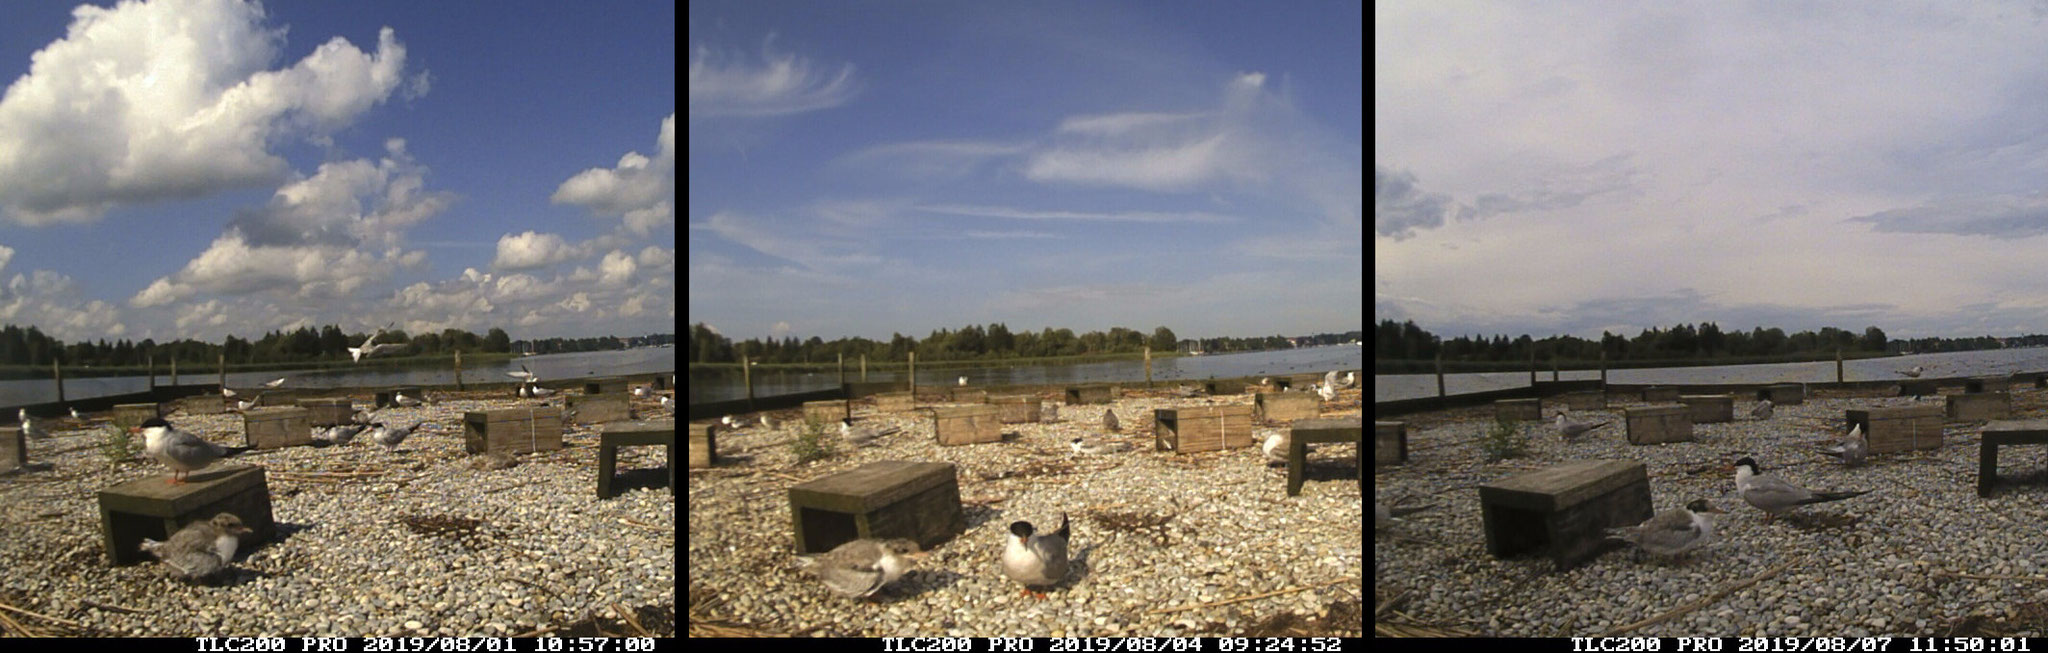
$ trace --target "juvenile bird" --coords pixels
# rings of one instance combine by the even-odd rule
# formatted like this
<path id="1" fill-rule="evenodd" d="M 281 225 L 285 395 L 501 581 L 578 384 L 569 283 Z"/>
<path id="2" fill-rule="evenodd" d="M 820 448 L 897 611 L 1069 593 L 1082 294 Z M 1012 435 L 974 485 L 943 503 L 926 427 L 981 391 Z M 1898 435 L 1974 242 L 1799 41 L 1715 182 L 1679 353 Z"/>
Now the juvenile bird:
<path id="1" fill-rule="evenodd" d="M 832 591 L 843 596 L 868 598 L 902 576 L 913 566 L 912 558 L 924 556 L 916 543 L 906 539 L 877 540 L 869 539 L 857 539 L 840 545 L 824 555 L 800 560 L 806 571 L 816 576 Z"/>
<path id="2" fill-rule="evenodd" d="M 1752 419 L 1763 420 L 1769 420 L 1773 415 L 1773 403 L 1768 398 L 1760 401 L 1751 413 Z"/>
<path id="3" fill-rule="evenodd" d="M 1120 423 L 1113 410 L 1105 409 L 1102 419 L 1104 429 L 1111 432 L 1120 432 Z"/>
<path id="4" fill-rule="evenodd" d="M 1638 526 L 1608 529 L 1608 537 L 1625 541 L 1634 544 L 1642 550 L 1660 556 L 1676 556 L 1703 546 L 1712 541 L 1715 525 L 1713 514 L 1726 514 L 1706 499 L 1697 499 L 1683 507 L 1658 513 Z"/>
<path id="5" fill-rule="evenodd" d="M 393 428 L 379 423 L 373 425 L 375 429 L 370 435 L 370 439 L 377 444 L 384 446 L 387 450 L 396 451 L 397 447 L 407 438 L 418 425 L 409 426 L 401 428 Z"/>
<path id="6" fill-rule="evenodd" d="M 841 423 L 841 437 L 853 446 L 869 446 L 875 444 L 879 437 L 896 433 L 900 431 L 900 427 L 893 427 L 883 430 L 878 430 L 871 427 L 859 428 L 853 427 L 851 418 L 842 418 Z"/>

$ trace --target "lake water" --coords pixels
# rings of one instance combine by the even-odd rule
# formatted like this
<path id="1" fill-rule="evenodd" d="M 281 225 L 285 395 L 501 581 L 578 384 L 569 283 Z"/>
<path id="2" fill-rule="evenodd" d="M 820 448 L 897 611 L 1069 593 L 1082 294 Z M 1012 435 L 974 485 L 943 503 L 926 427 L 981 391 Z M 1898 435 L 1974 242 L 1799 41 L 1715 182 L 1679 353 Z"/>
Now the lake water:
<path id="1" fill-rule="evenodd" d="M 1345 345 L 1242 353 L 1153 359 L 1153 380 L 1186 380 L 1325 372 L 1332 369 L 1362 369 L 1363 347 Z M 1091 363 L 977 367 L 951 367 L 933 370 L 919 369 L 919 386 L 955 386 L 960 375 L 968 377 L 970 385 L 1065 384 L 1141 381 L 1145 379 L 1143 359 Z M 762 397 L 835 388 L 839 382 L 836 372 L 756 371 L 754 377 L 755 396 Z M 689 404 L 739 399 L 746 396 L 740 373 L 735 369 L 689 371 Z M 869 370 L 867 382 L 904 381 L 905 370 Z M 847 381 L 861 382 L 857 359 L 847 362 Z"/>
<path id="2" fill-rule="evenodd" d="M 1945 378 L 1998 375 L 2020 372 L 2048 371 L 2048 347 L 1923 354 L 1843 361 L 1843 381 L 1896 380 L 1908 379 L 1896 371 L 1919 366 L 1925 368 L 1921 378 Z M 1620 369 L 1607 371 L 1609 384 L 1738 384 L 1780 382 L 1833 382 L 1837 379 L 1834 360 L 1815 362 L 1725 366 Z M 1445 374 L 1445 392 L 1452 395 L 1529 386 L 1528 371 L 1516 372 Z M 1414 375 L 1377 375 L 1374 380 L 1375 402 L 1436 396 L 1435 376 L 1431 374 Z M 1598 370 L 1561 371 L 1558 380 L 1599 380 Z M 1552 380 L 1549 370 L 1539 370 L 1537 378 L 1542 381 Z"/>
<path id="3" fill-rule="evenodd" d="M 676 349 L 669 347 L 540 355 L 516 358 L 483 366 L 465 360 L 463 374 L 465 383 L 515 382 L 506 372 L 520 369 L 522 364 L 544 381 L 588 377 L 673 372 L 676 368 Z M 443 368 L 341 368 L 320 370 L 229 373 L 226 378 L 230 387 L 253 387 L 282 376 L 289 378 L 284 388 L 350 388 L 407 385 L 453 385 L 454 373 L 452 366 Z M 82 399 L 147 391 L 149 384 L 147 376 L 122 377 L 65 378 L 65 399 Z M 47 379 L 38 380 L 0 381 L 0 407 L 51 402 L 57 399 L 54 383 Z M 218 374 L 210 373 L 180 373 L 180 384 L 203 384 L 216 382 Z M 170 384 L 167 367 L 156 377 L 159 384 Z"/>

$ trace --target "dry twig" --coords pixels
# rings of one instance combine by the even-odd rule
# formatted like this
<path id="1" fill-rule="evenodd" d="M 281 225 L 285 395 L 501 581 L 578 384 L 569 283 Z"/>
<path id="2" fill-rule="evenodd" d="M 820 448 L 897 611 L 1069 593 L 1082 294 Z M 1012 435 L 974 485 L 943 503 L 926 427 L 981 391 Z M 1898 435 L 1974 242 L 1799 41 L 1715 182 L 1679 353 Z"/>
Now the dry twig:
<path id="1" fill-rule="evenodd" d="M 1613 637 L 1643 627 L 1662 622 L 1712 603 L 1728 595 L 1781 573 L 1790 567 L 1794 561 L 1788 560 L 1752 578 L 1729 585 L 1695 601 L 1680 606 L 1655 617 L 1617 627 L 1603 634 L 1604 637 Z"/>
<path id="2" fill-rule="evenodd" d="M 1265 597 L 1313 589 L 1347 581 L 1357 581 L 1357 578 L 1342 578 L 1320 584 L 1286 589 L 1249 596 L 1210 603 L 1149 611 L 1145 614 L 1160 614 L 1218 606 L 1247 601 Z"/>

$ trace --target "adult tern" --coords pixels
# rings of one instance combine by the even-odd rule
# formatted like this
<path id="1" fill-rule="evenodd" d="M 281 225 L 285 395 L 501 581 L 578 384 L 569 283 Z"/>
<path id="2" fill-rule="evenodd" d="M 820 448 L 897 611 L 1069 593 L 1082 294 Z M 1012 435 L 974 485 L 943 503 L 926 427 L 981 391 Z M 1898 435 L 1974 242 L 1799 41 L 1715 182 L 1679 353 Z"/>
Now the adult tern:
<path id="1" fill-rule="evenodd" d="M 1869 491 L 1839 491 L 1817 492 L 1792 484 L 1775 476 L 1760 473 L 1754 458 L 1744 457 L 1736 462 L 1736 489 L 1748 503 L 1766 512 L 1768 522 L 1778 514 L 1803 505 L 1840 500 L 1862 495 Z"/>
<path id="2" fill-rule="evenodd" d="M 145 451 L 174 471 L 169 483 L 182 484 L 189 472 L 205 468 L 218 459 L 248 449 L 223 447 L 186 432 L 178 430 L 161 418 L 151 418 L 130 431 L 143 433 L 145 440 Z"/>
<path id="3" fill-rule="evenodd" d="M 1843 443 L 1822 449 L 1820 453 L 1838 458 L 1843 465 L 1851 467 L 1858 467 L 1867 463 L 1868 447 L 1867 439 L 1863 434 L 1859 424 L 1853 426 L 1851 431 Z"/>
<path id="4" fill-rule="evenodd" d="M 1024 585 L 1028 594 L 1032 586 L 1054 585 L 1062 581 L 1068 573 L 1067 547 L 1070 533 L 1067 517 L 1063 512 L 1061 527 L 1051 534 L 1036 534 L 1033 525 L 1027 521 L 1018 521 L 1011 524 L 1001 560 L 1003 571 L 1010 578 Z"/>
<path id="5" fill-rule="evenodd" d="M 1580 436 L 1595 429 L 1611 424 L 1611 422 L 1603 422 L 1596 424 L 1589 422 L 1568 422 L 1564 411 L 1558 411 L 1556 415 L 1556 424 L 1561 437 L 1567 440 L 1575 440 Z"/>

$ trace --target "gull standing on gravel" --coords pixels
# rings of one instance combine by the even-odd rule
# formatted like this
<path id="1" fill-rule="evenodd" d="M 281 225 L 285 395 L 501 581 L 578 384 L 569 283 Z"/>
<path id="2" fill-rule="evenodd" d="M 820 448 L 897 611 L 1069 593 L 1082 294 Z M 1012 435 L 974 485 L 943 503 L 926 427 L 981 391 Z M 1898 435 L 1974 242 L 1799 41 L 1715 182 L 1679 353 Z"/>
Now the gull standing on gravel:
<path id="1" fill-rule="evenodd" d="M 840 545 L 826 554 L 812 558 L 799 558 L 804 570 L 816 576 L 832 591 L 843 596 L 868 598 L 912 568 L 913 558 L 923 556 L 917 544 L 907 539 L 876 540 L 858 539 Z"/>
<path id="2" fill-rule="evenodd" d="M 1589 422 L 1568 422 L 1564 411 L 1560 410 L 1556 414 L 1556 424 L 1562 438 L 1568 440 L 1574 440 L 1579 436 L 1598 428 L 1611 424 L 1611 422 L 1603 422 L 1596 424 Z"/>
<path id="3" fill-rule="evenodd" d="M 1034 534 L 1035 528 L 1027 521 L 1018 521 L 1011 524 L 1001 561 L 1004 573 L 1010 578 L 1024 585 L 1028 595 L 1032 586 L 1054 585 L 1062 581 L 1068 573 L 1067 549 L 1070 532 L 1066 514 L 1062 513 L 1062 526 L 1052 534 Z"/>
<path id="4" fill-rule="evenodd" d="M 1773 412 L 1773 404 L 1768 398 L 1760 401 L 1751 413 L 1751 418 L 1759 420 L 1766 420 L 1771 419 Z"/>
<path id="5" fill-rule="evenodd" d="M 1820 453 L 1838 458 L 1843 465 L 1850 467 L 1856 467 L 1864 465 L 1867 461 L 1868 449 L 1867 439 L 1863 434 L 1860 428 L 1860 424 L 1852 425 L 1852 430 L 1842 444 L 1822 449 Z"/>
<path id="6" fill-rule="evenodd" d="M 186 432 L 177 430 L 161 418 L 150 418 L 130 432 L 141 432 L 145 438 L 145 451 L 171 469 L 173 473 L 169 483 L 182 484 L 189 472 L 205 468 L 216 460 L 248 449 L 223 447 Z"/>
<path id="7" fill-rule="evenodd" d="M 631 391 L 632 396 L 635 398 L 646 398 L 651 393 L 651 389 L 646 386 L 635 386 Z"/>
<path id="8" fill-rule="evenodd" d="M 1677 556 L 1712 542 L 1715 526 L 1713 514 L 1726 514 L 1706 499 L 1696 499 L 1684 507 L 1661 512 L 1637 526 L 1608 529 L 1608 538 L 1622 540 L 1635 545 L 1644 551 L 1661 556 Z"/>
<path id="9" fill-rule="evenodd" d="M 963 387 L 968 384 L 968 377 L 964 376 L 960 376 L 958 379 L 958 385 Z"/>
<path id="10" fill-rule="evenodd" d="M 31 438 L 44 439 L 52 437 L 43 426 L 41 422 L 33 421 L 25 408 L 18 410 L 19 423 L 22 429 L 23 435 Z"/>
<path id="11" fill-rule="evenodd" d="M 416 407 L 422 404 L 420 398 L 410 397 L 402 392 L 394 393 L 393 399 L 393 403 L 401 407 Z"/>
<path id="12" fill-rule="evenodd" d="M 1745 457 L 1736 462 L 1736 488 L 1745 501 L 1767 513 L 1767 523 L 1778 514 L 1803 505 L 1840 500 L 1862 495 L 1869 491 L 1842 491 L 1816 492 L 1792 484 L 1773 475 L 1761 474 L 1753 458 Z"/>
<path id="13" fill-rule="evenodd" d="M 663 409 L 673 412 L 674 410 L 674 401 L 672 397 L 666 395 L 660 398 L 660 404 Z"/>
<path id="14" fill-rule="evenodd" d="M 763 427 L 771 430 L 775 428 L 775 423 L 768 414 L 763 413 L 759 417 L 759 424 Z M 663 408 L 668 408 L 672 400 L 668 397 L 664 396 Z"/>

